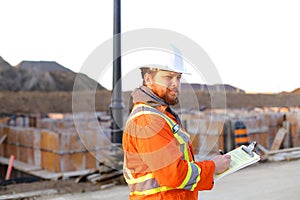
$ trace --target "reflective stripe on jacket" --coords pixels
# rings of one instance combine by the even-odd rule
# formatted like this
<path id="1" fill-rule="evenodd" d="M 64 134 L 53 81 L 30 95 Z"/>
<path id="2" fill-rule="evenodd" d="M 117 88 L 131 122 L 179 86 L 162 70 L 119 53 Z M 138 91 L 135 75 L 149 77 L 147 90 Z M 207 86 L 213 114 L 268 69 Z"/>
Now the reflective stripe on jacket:
<path id="1" fill-rule="evenodd" d="M 194 199 L 197 195 L 193 191 L 207 189 L 211 189 L 213 185 L 213 179 L 214 165 L 212 161 L 201 162 L 201 163 L 194 162 L 189 135 L 176 123 L 175 118 L 171 119 L 172 115 L 165 113 L 145 104 L 137 104 L 134 108 L 129 118 L 124 132 L 123 141 L 124 151 L 125 155 L 124 160 L 124 177 L 130 189 L 130 196 L 149 197 L 153 197 L 159 193 L 173 194 L 186 193 L 190 195 Z M 159 140 L 155 138 L 163 138 L 167 136 L 166 145 L 158 145 L 158 148 L 152 148 L 155 144 Z M 178 198 L 169 198 L 173 200 Z M 207 179 L 201 181 L 202 178 Z M 145 199 L 143 198 L 135 198 L 138 199 Z M 136 128 L 137 125 L 141 127 Z M 202 173 L 204 167 L 205 171 Z M 203 185 L 198 184 L 201 182 Z"/>

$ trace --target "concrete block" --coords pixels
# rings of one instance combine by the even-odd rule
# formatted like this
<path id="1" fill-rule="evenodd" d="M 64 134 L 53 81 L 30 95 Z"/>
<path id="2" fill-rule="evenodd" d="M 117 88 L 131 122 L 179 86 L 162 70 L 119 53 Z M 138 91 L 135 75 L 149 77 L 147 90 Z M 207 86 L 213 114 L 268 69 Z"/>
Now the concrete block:
<path id="1" fill-rule="evenodd" d="M 27 160 L 29 156 L 28 153 L 28 148 L 23 146 L 18 146 L 17 148 L 18 154 L 18 158 L 16 158 L 16 160 L 26 163 L 27 163 Z"/>
<path id="2" fill-rule="evenodd" d="M 12 144 L 6 144 L 5 153 L 5 157 L 9 158 L 12 154 L 13 155 L 15 156 L 15 159 L 19 158 L 18 153 L 17 149 L 18 150 L 16 145 Z"/>
<path id="3" fill-rule="evenodd" d="M 26 134 L 26 129 L 20 129 L 18 133 L 18 141 L 20 145 L 24 146 L 28 146 L 27 143 L 27 138 L 28 138 Z"/>
<path id="4" fill-rule="evenodd" d="M 204 144 L 203 144 L 206 150 L 212 152 L 210 151 L 217 152 L 218 152 L 219 146 L 219 139 L 222 138 L 217 135 L 207 135 L 205 139 L 205 140 Z"/>
<path id="5" fill-rule="evenodd" d="M 102 149 L 97 149 L 94 155 L 95 155 L 95 158 L 98 166 L 99 163 L 106 161 L 104 160 L 107 160 L 107 158 L 110 158 L 109 151 L 109 149 L 101 148 Z"/>
<path id="6" fill-rule="evenodd" d="M 79 170 L 83 170 L 85 169 L 86 161 L 85 157 L 85 153 L 81 153 L 67 154 L 57 155 L 59 159 L 59 169 L 61 172 L 74 171 Z"/>
<path id="7" fill-rule="evenodd" d="M 51 131 L 49 131 L 45 130 L 41 132 L 41 149 L 43 150 L 54 151 L 58 152 L 59 150 L 59 134 L 55 132 Z"/>
<path id="8" fill-rule="evenodd" d="M 65 128 L 65 124 L 64 120 L 57 120 L 55 124 L 55 127 L 59 129 L 64 129 Z"/>
<path id="9" fill-rule="evenodd" d="M 28 138 L 27 141 L 26 145 L 29 147 L 33 148 L 34 144 L 34 138 L 35 140 L 34 135 L 35 130 L 32 128 L 28 128 L 26 134 Z"/>
<path id="10" fill-rule="evenodd" d="M 71 154 L 71 165 L 67 167 L 71 167 L 70 168 L 62 169 L 64 171 L 82 170 L 84 170 L 86 165 L 86 155 L 85 157 L 86 153 L 84 152 L 82 153 L 77 153 Z"/>
<path id="11" fill-rule="evenodd" d="M 195 134 L 191 135 L 191 138 L 190 138 L 192 142 L 192 145 L 194 149 L 199 149 L 200 145 L 200 134 Z"/>
<path id="12" fill-rule="evenodd" d="M 36 149 L 40 149 L 41 147 L 41 141 L 42 143 L 41 139 L 42 131 L 39 129 L 34 129 L 30 131 L 30 134 L 34 135 L 33 136 L 33 148 Z"/>
<path id="13" fill-rule="evenodd" d="M 32 133 L 33 130 L 28 128 L 23 128 L 25 129 L 19 129 L 18 133 L 18 137 L 19 145 L 20 145 L 27 147 L 31 147 L 32 149 L 33 145 L 34 137 Z"/>
<path id="14" fill-rule="evenodd" d="M 5 152 L 6 144 L 4 143 L 0 145 L 0 156 L 5 157 Z"/>
<path id="15" fill-rule="evenodd" d="M 207 121 L 202 119 L 198 120 L 200 119 L 191 119 L 186 121 L 186 126 L 187 126 L 186 128 L 188 133 L 193 134 L 201 134 L 206 132 L 207 128 Z"/>
<path id="16" fill-rule="evenodd" d="M 47 170 L 54 172 L 64 172 L 71 171 L 82 170 L 86 169 L 86 152 L 78 153 L 70 153 L 60 154 L 52 152 L 42 151 L 41 152 L 41 167 Z"/>
<path id="17" fill-rule="evenodd" d="M 38 166 L 42 166 L 42 159 L 41 150 L 39 149 L 33 149 L 33 153 L 34 159 L 33 157 L 34 160 L 33 161 L 34 165 Z"/>
<path id="18" fill-rule="evenodd" d="M 59 155 L 52 152 L 45 151 L 41 151 L 41 167 L 44 169 L 54 172 L 60 172 L 60 162 Z"/>
<path id="19" fill-rule="evenodd" d="M 68 119 L 58 120 L 57 123 L 57 128 L 62 129 L 74 129 L 76 128 L 74 122 L 73 117 L 72 119 Z"/>
<path id="20" fill-rule="evenodd" d="M 96 152 L 94 151 L 90 152 L 87 152 L 85 153 L 86 163 L 85 169 L 92 169 L 97 167 Z"/>
<path id="21" fill-rule="evenodd" d="M 71 150 L 71 137 L 72 135 L 68 133 L 63 132 L 63 133 L 59 135 L 59 151 L 62 152 L 70 152 Z"/>
<path id="22" fill-rule="evenodd" d="M 3 126 L 2 131 L 3 131 L 3 135 L 6 135 L 4 134 L 8 135 L 10 132 L 10 127 L 8 126 Z"/>
<path id="23" fill-rule="evenodd" d="M 35 165 L 34 158 L 34 149 L 32 148 L 26 148 L 27 152 L 26 163 L 33 165 Z M 40 166 L 39 164 L 38 166 Z"/>
<path id="24" fill-rule="evenodd" d="M 259 143 L 260 144 L 265 147 L 267 147 L 269 145 L 268 142 L 268 133 L 266 132 L 262 133 L 259 133 L 257 138 L 256 138 Z"/>
<path id="25" fill-rule="evenodd" d="M 77 134 L 72 134 L 70 138 L 70 149 L 72 150 L 85 151 L 86 149 L 85 138 L 83 134 L 83 137 L 80 135 L 76 133 Z"/>
<path id="26" fill-rule="evenodd" d="M 208 127 L 207 134 L 209 135 L 213 135 L 217 136 L 221 135 L 222 131 L 223 131 L 223 127 L 224 123 L 223 121 L 219 121 L 211 120 L 210 122 L 209 120 L 209 125 L 206 127 Z"/>
<path id="27" fill-rule="evenodd" d="M 18 132 L 16 128 L 17 127 L 11 127 L 10 126 L 9 131 L 7 135 L 7 143 L 13 144 L 17 145 L 15 144 L 18 144 Z"/>
<path id="28" fill-rule="evenodd" d="M 98 140 L 97 139 L 97 135 L 95 131 L 91 130 L 89 130 L 85 131 L 86 132 L 80 134 L 79 136 L 80 136 L 81 141 L 87 149 L 91 150 L 95 150 L 96 149 Z"/>

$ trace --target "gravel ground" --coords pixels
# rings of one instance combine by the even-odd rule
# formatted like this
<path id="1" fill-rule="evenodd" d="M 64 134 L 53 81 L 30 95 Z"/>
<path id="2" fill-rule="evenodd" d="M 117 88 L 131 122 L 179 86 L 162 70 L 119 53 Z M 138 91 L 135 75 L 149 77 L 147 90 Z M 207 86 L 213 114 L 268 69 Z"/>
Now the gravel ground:
<path id="1" fill-rule="evenodd" d="M 212 191 L 205 191 L 200 193 L 199 199 L 204 200 L 211 200 L 215 199 L 230 200 L 234 199 L 245 200 L 266 200 L 299 199 L 299 193 L 298 193 L 300 186 L 300 160 L 295 160 L 297 161 L 273 162 L 255 164 L 223 178 L 218 181 Z M 128 199 L 129 189 L 124 185 L 119 185 L 98 191 L 74 194 L 57 195 L 45 196 L 36 199 L 45 200 L 119 200 Z"/>

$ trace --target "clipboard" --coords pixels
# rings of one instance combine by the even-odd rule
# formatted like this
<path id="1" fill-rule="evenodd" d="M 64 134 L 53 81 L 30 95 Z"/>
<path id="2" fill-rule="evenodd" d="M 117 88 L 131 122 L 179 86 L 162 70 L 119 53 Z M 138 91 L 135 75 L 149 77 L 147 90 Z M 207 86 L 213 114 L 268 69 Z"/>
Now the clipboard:
<path id="1" fill-rule="evenodd" d="M 218 174 L 217 173 L 214 177 L 215 182 L 216 181 L 225 176 L 233 173 L 237 171 L 255 163 L 259 161 L 260 159 L 260 157 L 254 150 L 256 144 L 256 140 L 249 145 L 247 146 L 243 145 L 225 154 L 227 154 L 231 156 L 231 162 L 229 167 L 225 172 Z"/>

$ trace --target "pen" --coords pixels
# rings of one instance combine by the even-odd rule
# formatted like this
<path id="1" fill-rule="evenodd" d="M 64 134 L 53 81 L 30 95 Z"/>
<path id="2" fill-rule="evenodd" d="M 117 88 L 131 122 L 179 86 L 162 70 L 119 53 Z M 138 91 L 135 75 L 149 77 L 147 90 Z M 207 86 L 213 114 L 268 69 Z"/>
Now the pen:
<path id="1" fill-rule="evenodd" d="M 224 152 L 220 149 L 219 148 L 219 153 L 222 155 L 224 155 Z"/>

